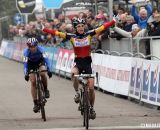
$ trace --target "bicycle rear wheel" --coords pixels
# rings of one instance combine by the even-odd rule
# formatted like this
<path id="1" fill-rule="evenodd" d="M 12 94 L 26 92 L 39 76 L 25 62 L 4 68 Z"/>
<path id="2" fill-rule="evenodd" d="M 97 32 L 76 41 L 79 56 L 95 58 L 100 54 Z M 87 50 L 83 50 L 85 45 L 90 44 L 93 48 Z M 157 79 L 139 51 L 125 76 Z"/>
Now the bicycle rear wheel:
<path id="1" fill-rule="evenodd" d="M 42 86 L 43 88 L 42 83 L 39 83 L 38 95 L 40 108 L 41 114 L 43 120 L 46 121 L 45 106 L 44 108 L 45 104 L 44 99 L 43 94 L 44 96 L 43 91 Z"/>

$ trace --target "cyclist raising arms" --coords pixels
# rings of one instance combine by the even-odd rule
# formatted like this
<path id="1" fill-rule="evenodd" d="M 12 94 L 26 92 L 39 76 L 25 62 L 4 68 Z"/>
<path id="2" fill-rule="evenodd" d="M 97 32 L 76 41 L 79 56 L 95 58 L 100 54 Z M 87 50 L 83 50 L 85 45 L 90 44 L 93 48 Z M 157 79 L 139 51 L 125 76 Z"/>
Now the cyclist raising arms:
<path id="1" fill-rule="evenodd" d="M 60 37 L 61 38 L 72 41 L 71 42 L 74 50 L 75 56 L 75 61 L 76 65 L 72 68 L 72 74 L 75 75 L 82 73 L 82 71 L 85 71 L 85 73 L 90 74 L 92 74 L 92 70 L 91 65 L 92 61 L 91 56 L 91 40 L 92 36 L 103 31 L 111 26 L 112 26 L 115 24 L 115 20 L 113 20 L 110 22 L 105 23 L 101 26 L 93 30 L 86 32 L 85 31 L 85 21 L 84 19 L 76 18 L 72 22 L 75 29 L 75 34 L 60 32 L 57 30 L 52 30 L 45 28 L 44 27 L 43 31 Z M 91 115 L 90 119 L 95 119 L 96 115 L 96 114 L 93 108 L 94 106 L 95 99 L 94 84 L 94 80 L 93 78 L 89 78 L 88 80 L 89 94 L 90 103 L 91 107 L 90 111 Z M 74 83 L 73 84 L 74 88 L 76 92 L 75 98 L 74 98 L 76 103 L 79 103 L 80 99 L 80 95 L 78 91 L 78 87 L 79 83 L 77 79 L 75 78 L 73 78 Z"/>
<path id="2" fill-rule="evenodd" d="M 24 55 L 24 69 L 25 79 L 26 81 L 30 80 L 31 82 L 31 94 L 33 99 L 34 105 L 33 110 L 36 114 L 39 110 L 39 105 L 37 99 L 36 82 L 36 78 L 34 73 L 29 73 L 31 72 L 38 68 L 41 70 L 48 70 L 48 75 L 50 79 L 52 76 L 52 74 L 49 68 L 48 60 L 44 51 L 39 45 L 38 47 L 38 41 L 37 39 L 33 37 L 34 38 L 28 38 L 27 43 L 28 49 L 27 47 L 24 51 L 23 57 Z M 47 78 L 45 72 L 42 72 L 41 75 L 42 81 L 44 88 L 45 94 L 45 98 L 49 98 L 50 97 L 49 90 L 47 88 Z"/>

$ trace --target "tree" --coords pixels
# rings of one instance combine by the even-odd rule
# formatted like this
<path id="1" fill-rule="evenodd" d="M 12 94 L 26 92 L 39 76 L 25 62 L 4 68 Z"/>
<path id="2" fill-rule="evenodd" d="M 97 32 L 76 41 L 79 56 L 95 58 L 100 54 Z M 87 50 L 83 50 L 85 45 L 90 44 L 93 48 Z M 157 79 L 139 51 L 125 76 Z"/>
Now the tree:
<path id="1" fill-rule="evenodd" d="M 13 16 L 17 11 L 18 13 L 16 6 L 16 0 L 0 0 L 0 10 L 1 14 L 0 12 L 0 17 L 9 16 Z"/>

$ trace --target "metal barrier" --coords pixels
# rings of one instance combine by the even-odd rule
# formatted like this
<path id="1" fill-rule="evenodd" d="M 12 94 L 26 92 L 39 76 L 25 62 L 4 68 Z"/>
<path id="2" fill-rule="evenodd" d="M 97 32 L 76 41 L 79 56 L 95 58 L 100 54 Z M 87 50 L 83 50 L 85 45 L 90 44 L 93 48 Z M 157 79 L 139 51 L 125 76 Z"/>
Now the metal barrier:
<path id="1" fill-rule="evenodd" d="M 155 58 L 151 60 L 157 60 L 155 59 L 160 60 L 160 58 L 159 58 L 156 56 L 151 55 L 147 55 L 146 57 L 145 55 L 145 59 L 151 58 Z"/>
<path id="2" fill-rule="evenodd" d="M 133 53 L 129 52 L 124 52 L 119 55 L 121 56 L 125 56 L 126 55 L 132 57 L 133 57 Z"/>
<path id="3" fill-rule="evenodd" d="M 135 53 L 133 56 L 134 57 L 143 58 L 147 57 L 142 53 Z"/>
<path id="4" fill-rule="evenodd" d="M 110 55 L 119 56 L 120 56 L 120 53 L 116 51 L 112 51 L 111 50 Z"/>
<path id="5" fill-rule="evenodd" d="M 105 50 L 104 53 L 105 54 L 110 54 L 110 51 L 109 50 Z"/>
<path id="6" fill-rule="evenodd" d="M 104 51 L 102 49 L 98 49 L 94 51 L 96 52 L 94 53 L 99 53 L 104 54 Z"/>
<path id="7" fill-rule="evenodd" d="M 110 51 L 110 52 L 115 51 L 121 53 L 125 52 L 129 52 L 134 54 L 141 53 L 144 55 L 150 55 L 154 56 L 158 58 L 160 58 L 160 52 L 159 50 L 160 46 L 159 42 L 160 44 L 160 36 L 153 36 L 151 37 L 147 36 L 149 37 L 144 37 L 128 38 L 123 38 L 120 40 L 114 39 L 116 38 L 111 38 L 107 40 L 103 41 L 102 42 L 102 50 L 106 50 L 106 49 Z M 155 58 L 152 57 L 153 61 Z M 107 44 L 105 43 L 103 42 L 107 42 Z"/>
<path id="8" fill-rule="evenodd" d="M 105 54 L 117 56 L 122 56 L 133 57 L 144 58 L 142 59 L 154 58 L 158 60 L 160 60 L 160 58 L 159 58 L 156 56 L 150 55 L 146 55 L 146 56 L 142 53 L 136 53 L 134 54 L 130 52 L 126 52 L 120 53 L 116 51 L 111 51 L 111 52 L 108 50 L 103 51 L 102 49 L 100 49 L 92 51 L 92 53 L 96 53 Z"/>
<path id="9" fill-rule="evenodd" d="M 137 57 L 137 56 L 141 58 L 151 58 L 153 60 L 160 59 L 160 50 L 159 52 L 160 44 L 160 36 L 155 36 L 151 37 L 138 37 L 131 39 L 133 38 L 123 38 L 120 40 L 113 39 L 109 39 L 109 44 L 104 44 L 110 46 L 106 48 L 110 48 L 108 49 L 99 49 L 95 51 L 97 53 L 113 55 L 118 56 L 123 56 L 127 55 L 130 56 Z M 14 39 L 15 43 L 19 43 L 24 44 L 27 40 L 27 38 L 25 37 L 14 37 Z M 146 53 L 146 43 L 150 48 L 150 53 L 149 55 L 147 51 Z M 108 42 L 107 40 L 106 42 Z"/>

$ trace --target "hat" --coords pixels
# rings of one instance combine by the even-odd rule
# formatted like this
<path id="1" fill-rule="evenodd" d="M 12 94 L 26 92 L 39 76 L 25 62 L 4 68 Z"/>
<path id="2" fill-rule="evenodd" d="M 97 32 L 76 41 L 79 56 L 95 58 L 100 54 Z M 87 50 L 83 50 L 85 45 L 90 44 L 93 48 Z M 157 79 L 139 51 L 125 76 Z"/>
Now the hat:
<path id="1" fill-rule="evenodd" d="M 133 24 L 132 26 L 132 30 L 136 29 L 140 29 L 139 28 L 138 24 Z"/>

